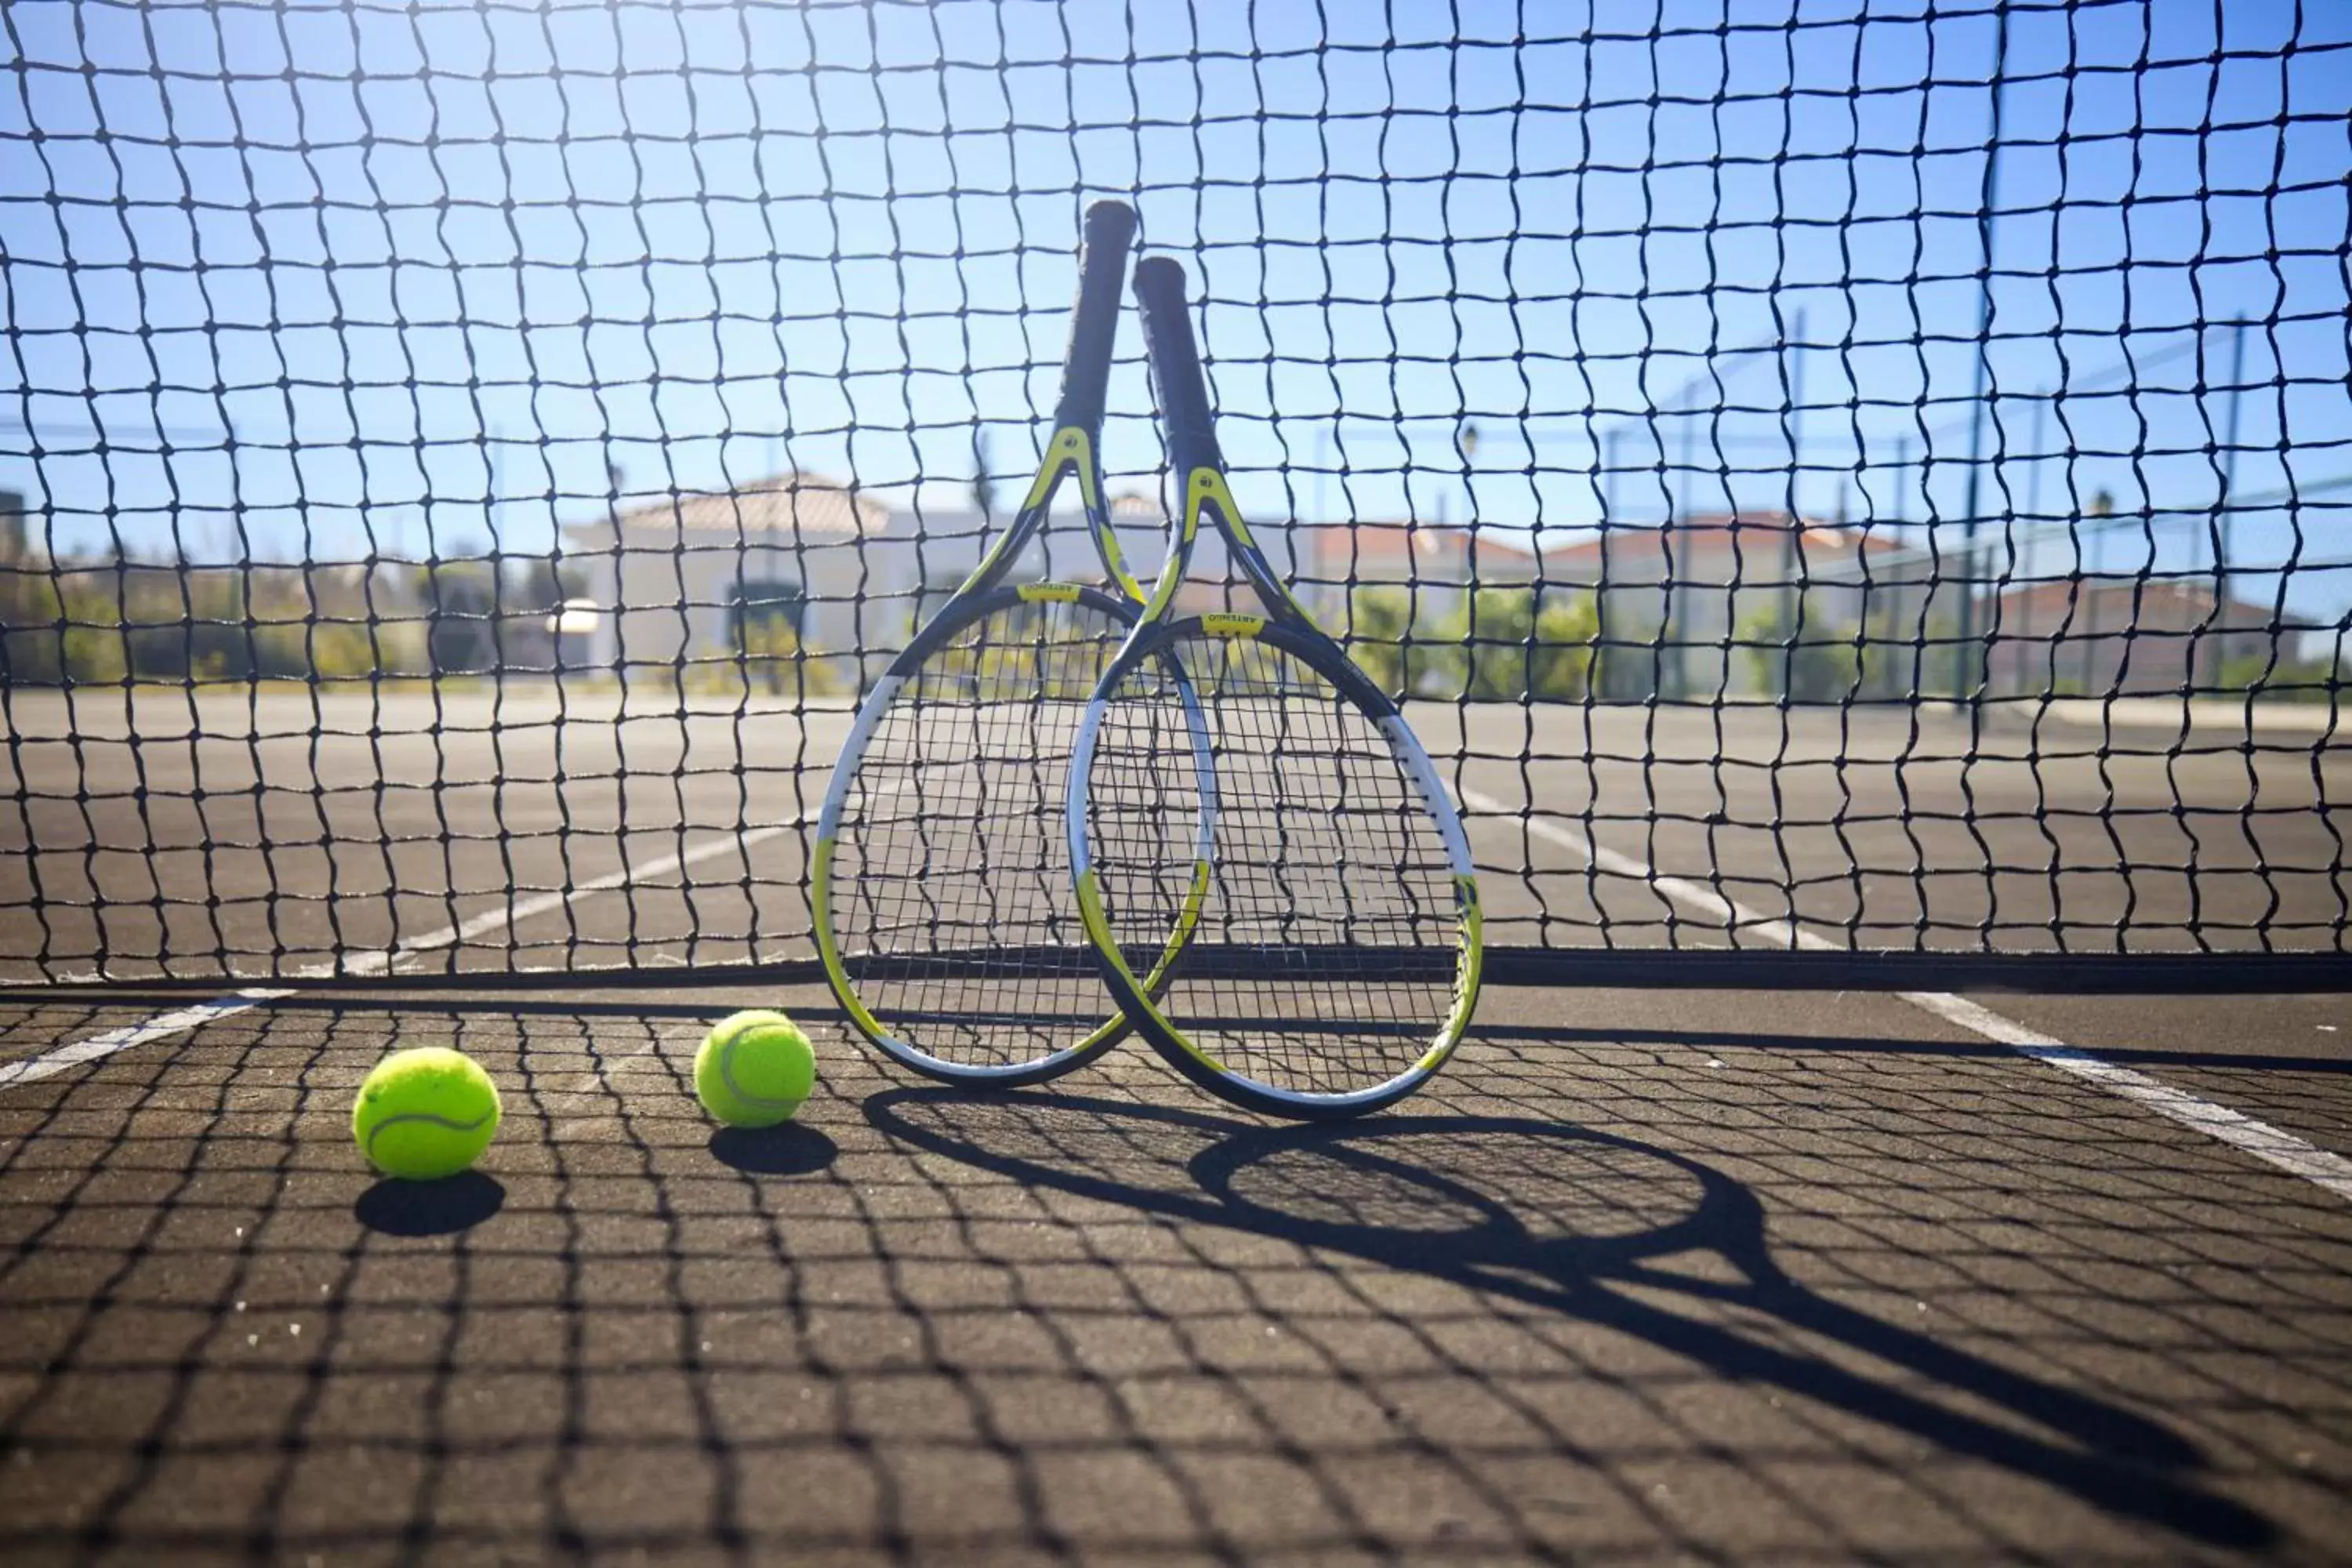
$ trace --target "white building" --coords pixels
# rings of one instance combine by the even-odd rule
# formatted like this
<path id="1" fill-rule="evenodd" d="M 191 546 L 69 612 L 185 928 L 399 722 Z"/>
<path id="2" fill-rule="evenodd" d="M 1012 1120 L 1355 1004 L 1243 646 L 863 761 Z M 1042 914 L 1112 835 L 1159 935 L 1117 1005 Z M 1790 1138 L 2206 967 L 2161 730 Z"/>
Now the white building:
<path id="1" fill-rule="evenodd" d="M 585 639 L 585 658 L 593 668 L 633 679 L 683 676 L 695 667 L 722 665 L 737 655 L 746 616 L 789 628 L 805 651 L 845 653 L 879 639 L 886 624 L 860 596 L 867 542 L 887 533 L 891 515 L 882 504 L 830 479 L 794 471 L 730 492 L 671 496 L 625 502 L 612 517 L 566 529 L 565 563 L 599 613 Z"/>
<path id="2" fill-rule="evenodd" d="M 746 649 L 745 626 L 754 627 L 752 648 L 788 630 L 814 681 L 845 692 L 863 688 L 970 574 L 1013 513 L 915 504 L 893 508 L 832 478 L 793 471 L 728 492 L 632 500 L 608 519 L 567 527 L 564 560 L 583 592 L 567 606 L 566 663 L 655 682 L 732 670 Z M 1076 513 L 1074 488 L 1065 485 L 1063 507 L 1015 563 L 1008 581 L 1101 581 L 1105 574 Z M 1156 500 L 1125 495 L 1114 500 L 1114 517 L 1130 568 L 1149 582 L 1163 557 L 1166 522 Z M 1209 540 L 1196 555 L 1192 576 L 1219 580 L 1225 570 L 1221 542 Z M 1198 584 L 1185 591 L 1188 606 L 1214 595 Z"/>

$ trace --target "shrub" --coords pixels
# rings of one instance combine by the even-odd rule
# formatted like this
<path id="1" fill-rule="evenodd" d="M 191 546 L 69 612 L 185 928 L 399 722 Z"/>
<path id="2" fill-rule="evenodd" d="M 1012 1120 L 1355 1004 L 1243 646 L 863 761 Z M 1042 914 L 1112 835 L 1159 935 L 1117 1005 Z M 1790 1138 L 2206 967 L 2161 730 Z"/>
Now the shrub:
<path id="1" fill-rule="evenodd" d="M 1735 637 L 1753 673 L 1757 686 L 1766 694 L 1802 701 L 1835 701 L 1856 694 L 1864 668 L 1853 626 L 1833 626 L 1808 619 L 1791 634 L 1778 605 L 1751 614 L 1740 623 Z"/>
<path id="2" fill-rule="evenodd" d="M 1391 694 L 1480 700 L 1581 700 L 1591 690 L 1599 616 L 1593 596 L 1513 585 L 1478 588 L 1465 596 L 1454 590 L 1423 588 L 1418 595 L 1401 586 L 1360 587 L 1350 598 L 1350 654 L 1374 682 Z M 1455 601 L 1451 612 L 1433 619 L 1430 608 L 1441 595 Z"/>

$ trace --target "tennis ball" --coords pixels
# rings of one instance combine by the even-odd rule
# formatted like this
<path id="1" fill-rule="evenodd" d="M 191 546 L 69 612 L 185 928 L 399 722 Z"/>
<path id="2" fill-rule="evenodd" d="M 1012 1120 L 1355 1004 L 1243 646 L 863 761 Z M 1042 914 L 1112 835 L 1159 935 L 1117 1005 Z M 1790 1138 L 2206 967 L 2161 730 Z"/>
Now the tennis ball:
<path id="1" fill-rule="evenodd" d="M 429 1047 L 402 1050 L 385 1058 L 367 1075 L 352 1110 L 353 1133 L 363 1154 L 384 1174 L 414 1180 L 430 1180 L 454 1175 L 469 1169 L 493 1139 L 500 1121 L 501 1106 L 496 1087 L 481 1067 L 454 1048 Z"/>
<path id="2" fill-rule="evenodd" d="M 811 1091 L 815 1077 L 814 1051 L 803 1029 L 780 1012 L 749 1009 L 722 1019 L 706 1037 L 696 1055 L 694 1077 L 697 1098 L 711 1115 L 728 1126 L 756 1128 L 774 1126 L 793 1117 Z"/>

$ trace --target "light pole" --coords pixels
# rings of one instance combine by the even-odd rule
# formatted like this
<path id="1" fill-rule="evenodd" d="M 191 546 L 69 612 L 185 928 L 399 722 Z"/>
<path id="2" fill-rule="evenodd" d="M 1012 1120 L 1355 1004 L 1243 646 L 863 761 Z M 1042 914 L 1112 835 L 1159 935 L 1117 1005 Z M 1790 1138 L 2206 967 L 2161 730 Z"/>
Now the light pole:
<path id="1" fill-rule="evenodd" d="M 1328 522 L 1326 483 L 1328 462 L 1328 449 L 1332 437 L 1331 429 L 1318 426 L 1316 436 L 1314 474 L 1314 502 L 1316 521 L 1319 524 Z"/>
<path id="2" fill-rule="evenodd" d="M 2045 417 L 2056 390 L 2036 394 L 2032 404 L 2032 428 L 2027 453 L 2026 489 L 2027 544 L 2025 554 L 2017 561 L 2019 574 L 2025 581 L 2019 597 L 2020 622 L 2016 638 L 2021 655 L 2011 662 L 2018 673 L 2017 684 L 2020 695 L 2034 695 L 2034 682 L 2038 682 L 2042 695 L 2047 696 L 2055 679 L 2055 655 L 2046 660 L 2032 647 L 2034 601 L 2040 584 L 2034 573 L 2041 525 L 2040 502 Z M 2033 661 L 2033 682 L 2026 679 L 2025 660 Z"/>
<path id="3" fill-rule="evenodd" d="M 1458 425 L 1454 442 L 1462 465 L 1462 482 L 1465 499 L 1465 525 L 1469 542 L 1460 552 L 1456 585 L 1465 597 L 1464 610 L 1474 638 L 1476 635 L 1475 591 L 1476 574 L 1475 562 L 1476 504 L 1471 483 L 1471 468 L 1479 443 L 1479 433 L 1475 423 L 1465 418 Z M 1470 655 L 1474 668 L 1477 656 L 1475 647 Z"/>
<path id="4" fill-rule="evenodd" d="M 1974 357 L 1969 447 L 1963 508 L 1964 563 L 1960 585 L 1960 628 L 1954 657 L 1954 700 L 1966 700 L 1972 686 L 1981 681 L 1983 668 L 1977 663 L 1974 648 L 1978 639 L 1977 579 L 1983 426 L 1986 411 L 1995 231 L 2002 116 L 2002 80 L 2005 64 L 2008 16 L 2005 6 L 1996 12 L 1994 54 L 1990 87 L 1990 125 L 1980 196 L 1981 267 L 1978 327 Z"/>
<path id="5" fill-rule="evenodd" d="M 1686 554 L 1693 537 L 1690 528 L 1696 458 L 1693 449 L 1696 432 L 1696 408 L 1680 412 L 1678 477 L 1680 492 L 1674 508 L 1674 515 L 1663 537 L 1659 559 L 1664 585 L 1660 636 L 1662 696 L 1679 700 L 1685 690 L 1684 650 L 1677 637 L 1676 614 L 1678 599 L 1675 550 L 1675 532 L 1679 529 Z"/>
<path id="6" fill-rule="evenodd" d="M 1786 418 L 1790 463 L 1786 524 L 1782 533 L 1781 580 L 1778 610 L 1780 636 L 1784 640 L 1781 663 L 1781 692 L 1788 696 L 1794 679 L 1795 644 L 1801 611 L 1799 580 L 1803 565 L 1801 541 L 1803 527 L 1800 486 L 1801 482 L 1801 423 L 1804 406 L 1803 388 L 1805 312 L 1800 308 L 1794 314 L 1792 334 L 1783 347 L 1790 406 Z"/>
<path id="7" fill-rule="evenodd" d="M 2231 604 L 2230 581 L 2234 500 L 2234 479 L 2240 436 L 2240 422 L 2247 322 L 2242 318 L 2230 322 L 2232 340 L 2224 441 L 2221 456 L 2221 492 L 2214 563 L 2214 616 L 2219 624 L 2211 643 L 2210 684 L 2218 687 L 2227 672 L 2225 658 Z"/>
<path id="8" fill-rule="evenodd" d="M 1463 466 L 1462 479 L 1465 507 L 1465 524 L 1475 518 L 1475 500 L 1471 483 L 1471 470 L 1480 441 L 1480 433 L 1475 422 L 1465 420 L 1456 432 L 1456 446 Z"/>
<path id="9" fill-rule="evenodd" d="M 2105 658 L 2105 650 L 2097 647 L 2101 636 L 2102 570 L 2104 563 L 2104 531 L 2115 508 L 2112 493 L 2104 488 L 2095 492 L 2087 509 L 2089 526 L 2084 530 L 2094 551 L 2086 569 L 2077 544 L 2076 574 L 2079 595 L 2088 606 L 2088 630 L 2083 640 L 2080 682 L 2084 695 L 2092 695 L 2094 659 Z M 2112 674 L 2107 695 L 2114 695 Z"/>

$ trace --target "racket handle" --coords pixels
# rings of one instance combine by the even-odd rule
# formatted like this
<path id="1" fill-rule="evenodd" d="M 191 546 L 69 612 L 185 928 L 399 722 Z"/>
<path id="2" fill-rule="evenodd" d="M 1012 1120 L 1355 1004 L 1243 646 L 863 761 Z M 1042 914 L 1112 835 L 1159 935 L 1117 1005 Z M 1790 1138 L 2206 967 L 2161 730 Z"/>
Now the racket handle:
<path id="1" fill-rule="evenodd" d="M 1186 278 L 1182 266 L 1171 258 L 1151 257 L 1136 265 L 1133 286 L 1141 316 L 1149 360 L 1166 431 L 1170 459 L 1181 485 L 1189 475 L 1204 467 L 1223 471 L 1206 388 L 1190 317 Z"/>
<path id="2" fill-rule="evenodd" d="M 1137 223 L 1133 208 L 1122 201 L 1104 200 L 1090 205 L 1084 216 L 1079 284 L 1063 374 L 1063 388 L 1055 420 L 1056 429 L 1076 426 L 1098 438 L 1119 313 L 1119 284 Z"/>

